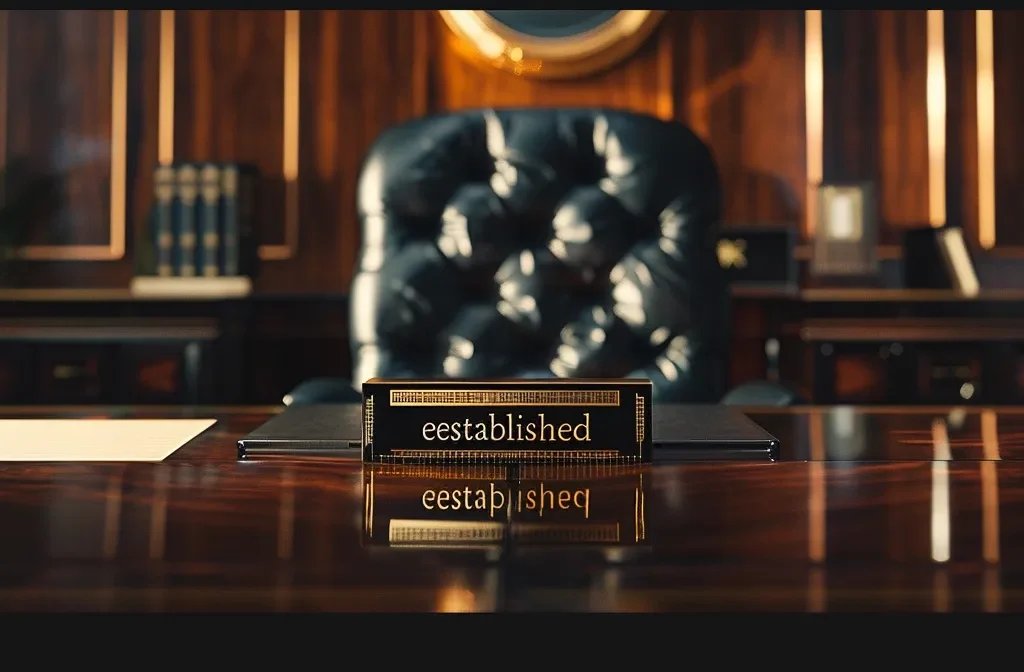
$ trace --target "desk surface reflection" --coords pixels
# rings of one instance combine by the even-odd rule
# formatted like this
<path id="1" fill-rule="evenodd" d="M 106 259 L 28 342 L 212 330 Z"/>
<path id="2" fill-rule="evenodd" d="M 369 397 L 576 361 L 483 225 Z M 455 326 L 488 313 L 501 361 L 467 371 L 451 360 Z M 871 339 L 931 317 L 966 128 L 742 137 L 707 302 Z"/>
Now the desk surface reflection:
<path id="1" fill-rule="evenodd" d="M 688 610 L 767 611 L 1009 611 L 1024 609 L 1024 410 L 890 409 L 875 411 L 845 408 L 750 412 L 751 417 L 782 441 L 782 459 L 776 463 L 696 463 L 634 468 L 456 472 L 426 468 L 413 475 L 375 472 L 350 459 L 235 462 L 235 441 L 277 409 L 120 409 L 105 410 L 112 417 L 219 417 L 216 427 L 160 464 L 6 464 L 0 467 L 0 519 L 11 541 L 0 547 L 0 609 L 15 611 L 396 611 L 665 611 Z M 50 415 L 98 415 L 96 409 L 67 409 Z M 25 416 L 28 409 L 12 409 L 8 416 Z"/>

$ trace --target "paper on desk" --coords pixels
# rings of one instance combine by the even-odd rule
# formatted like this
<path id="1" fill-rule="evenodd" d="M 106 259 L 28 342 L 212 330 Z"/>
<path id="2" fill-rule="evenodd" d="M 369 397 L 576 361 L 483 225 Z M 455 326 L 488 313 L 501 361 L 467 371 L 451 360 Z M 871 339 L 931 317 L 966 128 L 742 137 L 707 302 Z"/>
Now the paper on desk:
<path id="1" fill-rule="evenodd" d="M 213 419 L 3 419 L 0 422 L 0 461 L 65 462 L 99 461 L 118 462 L 154 462 L 161 461 L 214 424 Z"/>

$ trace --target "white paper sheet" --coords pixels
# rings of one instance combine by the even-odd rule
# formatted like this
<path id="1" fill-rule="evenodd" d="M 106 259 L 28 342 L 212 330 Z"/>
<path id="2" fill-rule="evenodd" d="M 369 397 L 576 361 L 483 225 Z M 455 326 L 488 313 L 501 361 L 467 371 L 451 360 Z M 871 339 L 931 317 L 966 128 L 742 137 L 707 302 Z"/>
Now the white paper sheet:
<path id="1" fill-rule="evenodd" d="M 101 461 L 114 462 L 160 462 L 214 424 L 215 419 L 0 419 L 0 461 L 65 462 Z"/>

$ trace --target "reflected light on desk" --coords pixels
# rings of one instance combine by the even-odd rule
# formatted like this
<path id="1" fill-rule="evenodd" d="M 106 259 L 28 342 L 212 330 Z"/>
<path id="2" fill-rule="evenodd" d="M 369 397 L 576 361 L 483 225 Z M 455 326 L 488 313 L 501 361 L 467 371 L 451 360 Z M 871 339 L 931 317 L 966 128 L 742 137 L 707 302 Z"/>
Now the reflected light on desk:
<path id="1" fill-rule="evenodd" d="M 294 542 L 295 486 L 295 475 L 293 470 L 285 469 L 281 477 L 281 502 L 279 510 L 277 545 L 277 554 L 279 559 L 286 560 L 292 558 Z"/>
<path id="2" fill-rule="evenodd" d="M 826 476 L 824 459 L 826 459 L 824 421 L 820 410 L 811 411 L 809 419 L 811 458 L 808 464 L 808 548 L 809 559 L 816 563 L 824 561 L 826 556 Z"/>
<path id="3" fill-rule="evenodd" d="M 437 600 L 437 611 L 441 613 L 467 613 L 477 611 L 477 604 L 476 597 L 472 591 L 460 585 L 450 585 L 440 589 Z"/>
<path id="4" fill-rule="evenodd" d="M 154 491 L 151 512 L 149 546 L 149 558 L 155 560 L 160 560 L 164 557 L 166 545 L 166 532 L 168 497 L 172 474 L 169 465 L 163 464 L 156 468 L 154 475 Z"/>
<path id="5" fill-rule="evenodd" d="M 997 418 L 994 411 L 984 411 L 981 418 L 984 459 L 980 466 L 982 505 L 982 532 L 983 556 L 986 562 L 994 564 L 1000 562 L 1000 536 L 999 491 L 997 461 L 1001 460 L 998 438 Z"/>
<path id="6" fill-rule="evenodd" d="M 933 452 L 931 502 L 931 554 L 934 562 L 944 563 L 950 560 L 951 552 L 951 532 L 950 487 L 948 464 L 951 457 L 948 429 L 944 419 L 936 418 L 932 424 Z"/>
<path id="7" fill-rule="evenodd" d="M 980 465 L 982 508 L 982 554 L 987 565 L 983 572 L 983 607 L 986 612 L 997 612 L 1002 610 L 1002 589 L 999 567 L 1001 552 L 998 469 L 997 462 L 1001 460 L 998 432 L 997 416 L 994 410 L 984 410 L 981 415 L 981 430 L 984 458 Z"/>
<path id="8" fill-rule="evenodd" d="M 104 557 L 111 559 L 116 557 L 119 545 L 121 524 L 123 476 L 120 472 L 111 476 L 106 492 L 105 501 L 103 552 Z"/>
<path id="9" fill-rule="evenodd" d="M 824 563 L 827 553 L 827 482 L 825 460 L 827 456 L 825 424 L 821 411 L 815 410 L 810 413 L 809 424 L 810 461 L 808 463 L 808 554 L 811 563 Z M 824 567 L 818 566 L 811 566 L 808 573 L 807 598 L 807 611 L 816 613 L 825 612 L 827 604 L 827 585 Z"/>

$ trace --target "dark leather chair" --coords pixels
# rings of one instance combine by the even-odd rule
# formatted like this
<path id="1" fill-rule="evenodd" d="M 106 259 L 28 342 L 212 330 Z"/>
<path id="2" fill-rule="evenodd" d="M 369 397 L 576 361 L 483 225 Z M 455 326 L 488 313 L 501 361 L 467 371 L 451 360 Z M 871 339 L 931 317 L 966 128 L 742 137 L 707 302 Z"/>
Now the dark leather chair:
<path id="1" fill-rule="evenodd" d="M 729 291 L 714 253 L 721 203 L 719 176 L 710 149 L 684 125 L 626 112 L 601 109 L 499 109 L 462 112 L 418 119 L 387 130 L 370 149 L 359 180 L 357 204 L 362 227 L 362 248 L 350 294 L 350 326 L 354 381 L 320 379 L 304 382 L 284 398 L 290 404 L 359 401 L 361 383 L 370 377 L 537 378 L 564 377 L 643 377 L 653 381 L 655 401 L 705 403 L 722 400 L 729 356 Z"/>

